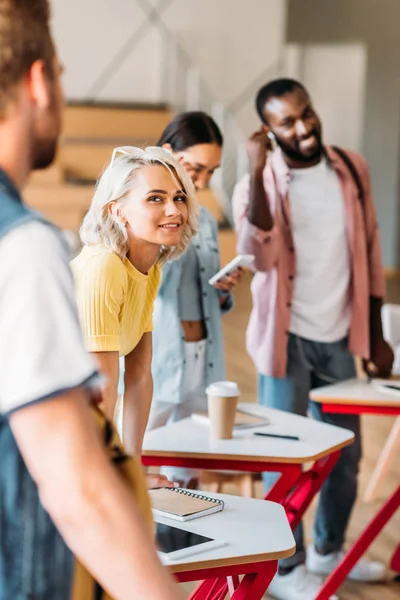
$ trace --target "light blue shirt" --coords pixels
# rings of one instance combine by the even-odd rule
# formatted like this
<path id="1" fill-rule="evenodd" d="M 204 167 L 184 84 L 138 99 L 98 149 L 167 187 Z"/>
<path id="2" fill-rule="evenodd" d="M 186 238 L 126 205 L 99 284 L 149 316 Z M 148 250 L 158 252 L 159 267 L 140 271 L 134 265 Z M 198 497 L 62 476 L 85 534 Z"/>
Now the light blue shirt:
<path id="1" fill-rule="evenodd" d="M 184 256 L 163 266 L 160 288 L 156 299 L 153 320 L 154 325 L 153 338 L 153 356 L 152 369 L 154 384 L 153 401 L 160 401 L 177 403 L 181 402 L 184 373 L 184 339 L 179 310 L 179 289 Z M 224 380 L 226 377 L 221 314 L 230 310 L 234 304 L 231 294 L 221 293 L 209 284 L 208 280 L 220 269 L 217 222 L 206 208 L 201 207 L 200 226 L 199 233 L 191 240 L 192 248 L 196 251 L 199 277 L 203 316 L 207 330 L 206 368 L 204 387 L 215 381 Z M 220 304 L 221 295 L 225 300 Z"/>
<path id="2" fill-rule="evenodd" d="M 178 309 L 181 321 L 199 321 L 203 320 L 203 311 L 202 292 L 200 278 L 200 271 L 197 254 L 193 244 L 190 244 L 187 250 L 180 261 L 182 263 L 180 284 L 178 290 Z"/>

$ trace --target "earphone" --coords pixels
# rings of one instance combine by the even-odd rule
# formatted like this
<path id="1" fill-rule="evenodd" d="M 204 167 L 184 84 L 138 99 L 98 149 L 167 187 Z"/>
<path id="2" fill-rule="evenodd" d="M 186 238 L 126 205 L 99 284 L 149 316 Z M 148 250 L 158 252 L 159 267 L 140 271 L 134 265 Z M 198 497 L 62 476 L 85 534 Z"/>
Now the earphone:
<path id="1" fill-rule="evenodd" d="M 275 135 L 270 131 L 268 131 L 267 136 L 271 141 L 275 141 Z"/>

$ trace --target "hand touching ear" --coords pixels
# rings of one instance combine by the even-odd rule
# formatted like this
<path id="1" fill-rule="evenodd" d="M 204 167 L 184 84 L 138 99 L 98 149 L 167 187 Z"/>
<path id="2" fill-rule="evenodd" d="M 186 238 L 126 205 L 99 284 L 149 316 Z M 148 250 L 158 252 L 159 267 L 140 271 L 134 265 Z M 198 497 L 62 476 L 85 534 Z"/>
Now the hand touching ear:
<path id="1" fill-rule="evenodd" d="M 266 125 L 262 125 L 257 131 L 252 134 L 248 140 L 246 148 L 250 164 L 250 168 L 251 172 L 262 172 L 265 166 L 268 151 L 272 151 L 272 143 L 268 134 L 274 135 L 272 133 Z"/>

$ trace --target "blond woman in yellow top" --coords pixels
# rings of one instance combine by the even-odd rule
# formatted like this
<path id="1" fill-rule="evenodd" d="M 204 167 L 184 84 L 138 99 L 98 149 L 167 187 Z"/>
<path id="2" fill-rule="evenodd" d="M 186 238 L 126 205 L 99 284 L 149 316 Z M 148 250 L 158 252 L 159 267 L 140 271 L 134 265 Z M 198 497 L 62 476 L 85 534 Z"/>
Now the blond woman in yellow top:
<path id="1" fill-rule="evenodd" d="M 173 158 L 171 153 L 159 148 L 142 149 L 131 147 L 115 148 L 110 164 L 99 179 L 93 199 L 80 231 L 83 248 L 72 264 L 76 285 L 76 293 L 82 327 L 88 350 L 94 354 L 100 370 L 106 377 L 103 389 L 103 409 L 109 419 L 113 418 L 117 401 L 119 372 L 119 356 L 124 357 L 125 363 L 123 410 L 123 441 L 128 452 L 139 455 L 150 409 L 153 387 L 151 371 L 152 349 L 152 319 L 153 305 L 159 285 L 161 265 L 166 261 L 180 256 L 197 230 L 197 206 L 193 184 L 185 169 Z"/>

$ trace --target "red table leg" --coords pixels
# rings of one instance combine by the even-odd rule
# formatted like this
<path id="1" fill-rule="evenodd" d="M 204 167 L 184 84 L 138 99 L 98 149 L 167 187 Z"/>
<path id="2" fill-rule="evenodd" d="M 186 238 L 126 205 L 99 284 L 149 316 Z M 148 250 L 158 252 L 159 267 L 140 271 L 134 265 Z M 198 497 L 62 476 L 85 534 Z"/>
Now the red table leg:
<path id="1" fill-rule="evenodd" d="M 225 598 L 226 594 L 228 590 L 228 586 L 227 581 L 225 577 L 220 577 L 220 578 L 205 580 L 199 584 L 193 592 L 189 596 L 188 600 L 219 600 Z"/>
<path id="2" fill-rule="evenodd" d="M 392 570 L 400 574 L 400 544 L 396 549 L 391 560 L 391 564 L 390 565 Z"/>
<path id="3" fill-rule="evenodd" d="M 389 520 L 400 506 L 400 485 L 386 502 L 346 554 L 341 562 L 328 578 L 325 582 L 315 600 L 329 600 L 330 596 L 336 592 L 336 591 L 343 582 L 352 568 L 364 553 Z"/>
<path id="4" fill-rule="evenodd" d="M 277 561 L 272 561 L 264 564 L 263 570 L 257 573 L 251 574 L 247 574 L 242 580 L 232 596 L 231 595 L 231 600 L 261 600 L 263 597 L 277 571 L 278 565 Z"/>
<path id="5" fill-rule="evenodd" d="M 302 474 L 295 487 L 288 495 L 282 503 L 284 507 L 293 532 L 299 524 L 305 512 L 329 475 L 340 456 L 340 451 L 337 451 L 316 461 L 312 468 Z"/>
<path id="6" fill-rule="evenodd" d="M 231 596 L 231 600 L 261 600 L 276 573 L 278 564 L 276 560 L 272 561 L 241 565 L 235 565 L 228 567 L 182 573 L 175 576 L 180 581 L 191 581 L 195 580 L 199 577 L 205 578 L 189 596 L 189 600 L 224 600 L 228 590 L 228 586 L 227 577 L 231 577 L 235 588 Z M 241 582 L 238 576 L 244 574 Z M 221 576 L 215 577 L 216 573 Z"/>
<path id="7" fill-rule="evenodd" d="M 288 496 L 290 492 L 294 487 L 302 476 L 302 470 L 301 465 L 288 465 L 279 478 L 265 496 L 265 499 L 282 504 Z M 267 472 L 269 469 L 265 469 Z"/>
<path id="8" fill-rule="evenodd" d="M 340 456 L 340 450 L 316 461 L 311 469 L 302 473 L 300 469 L 284 473 L 267 494 L 265 499 L 278 502 L 284 507 L 292 530 L 296 528 L 300 522 L 305 512 L 329 475 Z"/>

